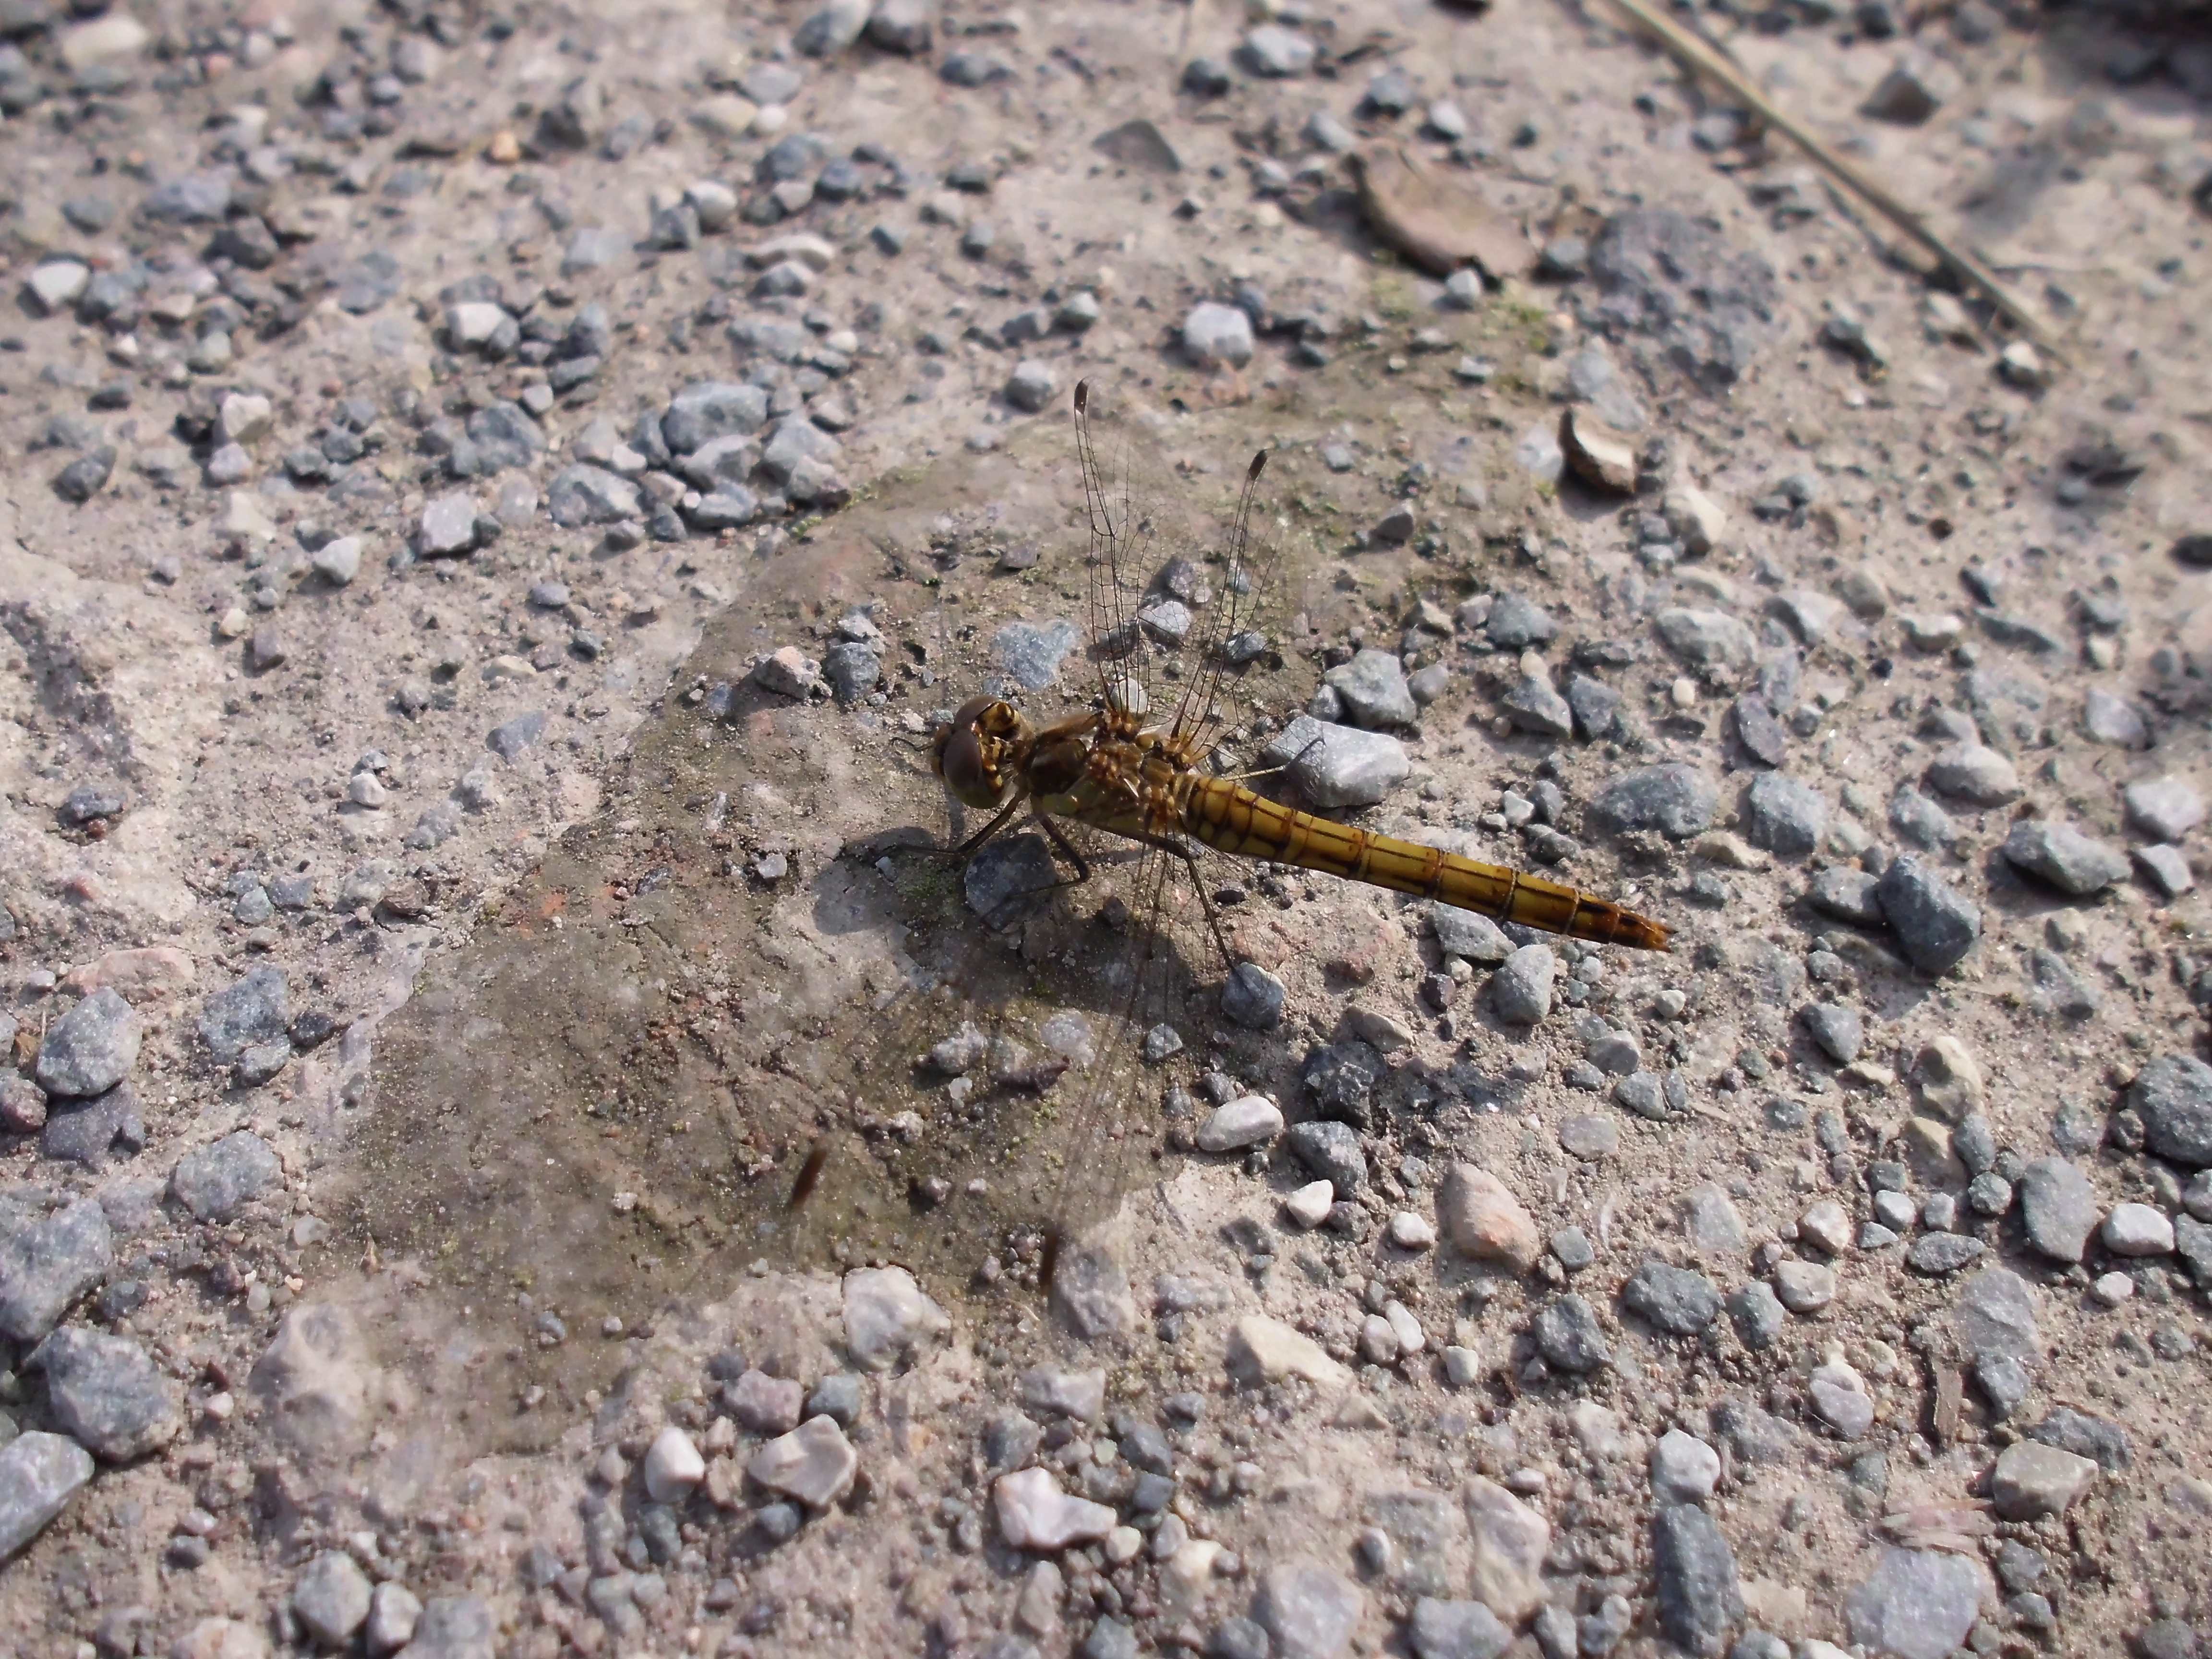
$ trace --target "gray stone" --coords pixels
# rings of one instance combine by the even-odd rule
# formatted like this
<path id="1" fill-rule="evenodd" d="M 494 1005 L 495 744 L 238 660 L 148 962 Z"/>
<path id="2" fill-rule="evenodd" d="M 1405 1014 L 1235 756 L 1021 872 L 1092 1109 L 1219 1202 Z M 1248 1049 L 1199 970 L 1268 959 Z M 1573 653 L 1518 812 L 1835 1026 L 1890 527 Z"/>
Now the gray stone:
<path id="1" fill-rule="evenodd" d="M 1550 1012 L 1558 963 L 1553 950 L 1543 945 L 1528 945 L 1514 951 L 1492 975 L 1489 988 L 1492 1006 L 1500 1019 L 1514 1024 L 1530 1025 L 1540 1022 Z"/>
<path id="2" fill-rule="evenodd" d="M 1431 921 L 1440 950 L 1444 955 L 1492 967 L 1506 960 L 1516 947 L 1492 918 L 1437 901 L 1431 903 Z"/>
<path id="3" fill-rule="evenodd" d="M 2150 740 L 2148 728 L 2141 711 L 2130 702 L 2100 688 L 2091 687 L 2085 694 L 2082 720 L 2083 732 L 2100 743 L 2131 749 L 2147 748 Z"/>
<path id="4" fill-rule="evenodd" d="M 675 464 L 688 483 L 702 492 L 742 489 L 760 459 L 760 447 L 757 439 L 749 435 L 728 434 L 708 440 L 690 453 L 676 459 Z"/>
<path id="5" fill-rule="evenodd" d="M 764 388 L 747 383 L 705 381 L 689 384 L 676 394 L 661 416 L 660 428 L 668 449 L 678 456 L 690 456 L 720 439 L 749 436 L 761 430 L 769 417 L 769 396 Z"/>
<path id="6" fill-rule="evenodd" d="M 1512 1644 L 1513 1635 L 1488 1607 L 1475 1601 L 1447 1601 L 1424 1595 L 1416 1601 L 1407 1627 L 1407 1640 L 1418 1659 L 1495 1659 Z"/>
<path id="7" fill-rule="evenodd" d="M 2185 1214 L 2173 1218 L 2174 1248 L 2200 1289 L 2212 1290 L 2212 1225 Z"/>
<path id="8" fill-rule="evenodd" d="M 0 1562 L 7 1561 L 58 1517 L 73 1496 L 92 1480 L 95 1467 L 92 1456 L 82 1447 L 64 1436 L 33 1430 L 18 1435 L 0 1448 Z"/>
<path id="9" fill-rule="evenodd" d="M 1502 650 L 1519 650 L 1547 644 L 1557 636 L 1559 629 L 1555 619 L 1540 605 L 1518 592 L 1500 594 L 1493 600 L 1484 624 L 1484 633 L 1490 643 Z"/>
<path id="10" fill-rule="evenodd" d="M 310 563 L 314 571 L 332 586 L 341 587 L 349 586 L 358 574 L 362 550 L 362 539 L 357 536 L 335 538 L 316 550 L 311 557 Z"/>
<path id="11" fill-rule="evenodd" d="M 1844 1612 L 1851 1639 L 1873 1651 L 1905 1659 L 1945 1659 L 1964 1643 L 1990 1589 L 1986 1569 L 1977 1560 L 1942 1552 L 1885 1547 L 1873 1573 L 1846 1596 Z"/>
<path id="12" fill-rule="evenodd" d="M 1234 1024 L 1250 1030 L 1269 1030 L 1279 1023 L 1288 993 L 1284 981 L 1252 962 L 1235 963 L 1224 981 L 1221 995 L 1222 1013 Z"/>
<path id="13" fill-rule="evenodd" d="M 1256 345 L 1250 316 L 1239 307 L 1207 301 L 1194 306 L 1187 314 L 1181 331 L 1182 349 L 1194 365 L 1203 369 L 1221 366 L 1239 368 L 1251 361 Z"/>
<path id="14" fill-rule="evenodd" d="M 2042 820 L 2019 820 L 2013 824 L 2002 846 L 2003 857 L 2015 868 L 2037 878 L 2073 896 L 2087 896 L 2125 878 L 2129 860 L 2118 850 L 2088 837 L 2067 824 Z"/>
<path id="15" fill-rule="evenodd" d="M 2003 1267 L 1991 1267 L 1977 1273 L 1963 1283 L 1953 1309 L 1953 1322 L 1968 1354 L 1976 1359 L 1993 1356 L 2032 1362 L 2041 1358 L 2033 1289 L 2025 1279 Z"/>
<path id="16" fill-rule="evenodd" d="M 1303 33 L 1270 23 L 1249 29 L 1243 40 L 1240 54 L 1247 68 L 1255 75 L 1268 78 L 1288 78 L 1302 75 L 1312 66 L 1318 52 L 1313 41 Z"/>
<path id="17" fill-rule="evenodd" d="M 1720 1655 L 1730 1631 L 1745 1615 L 1733 1553 L 1717 1521 L 1705 1510 L 1691 1504 L 1673 1504 L 1657 1509 L 1652 1518 L 1653 1572 L 1660 1626 L 1675 1644 L 1689 1653 L 1704 1656 Z"/>
<path id="18" fill-rule="evenodd" d="M 1412 765 L 1402 744 L 1393 736 L 1317 720 L 1303 714 L 1292 720 L 1268 742 L 1262 752 L 1265 763 L 1283 767 L 1304 799 L 1317 810 L 1375 805 L 1411 774 Z"/>
<path id="19" fill-rule="evenodd" d="M 1347 1651 L 1365 1608 L 1363 1593 L 1342 1576 L 1312 1560 L 1299 1560 L 1275 1566 L 1264 1574 L 1255 1611 L 1259 1622 L 1269 1632 L 1277 1659 L 1334 1659 Z"/>
<path id="20" fill-rule="evenodd" d="M 1564 738 L 1571 735 L 1575 726 L 1571 706 L 1543 676 L 1528 675 L 1521 678 L 1501 696 L 1499 707 L 1515 728 L 1540 736 Z"/>
<path id="21" fill-rule="evenodd" d="M 1650 1477 L 1655 1500 L 1664 1504 L 1701 1503 L 1715 1491 L 1722 1471 L 1719 1453 L 1707 1443 L 1679 1429 L 1671 1429 L 1655 1443 L 1650 1459 Z"/>
<path id="22" fill-rule="evenodd" d="M 141 1024 L 134 1011 L 115 990 L 103 987 L 82 999 L 48 1028 L 41 1042 L 34 1074 L 36 1083 L 52 1096 L 81 1097 L 101 1095 L 120 1082 L 137 1059 L 142 1039 Z"/>
<path id="23" fill-rule="evenodd" d="M 319 1554 L 301 1574 L 291 1597 L 291 1607 L 312 1637 L 326 1646 L 344 1648 L 369 1618 L 374 1586 L 361 1568 L 343 1551 L 330 1550 Z"/>
<path id="24" fill-rule="evenodd" d="M 1863 1027 L 1859 1015 L 1853 1010 L 1831 1002 L 1810 1005 L 1801 1012 L 1801 1019 L 1821 1050 L 1839 1065 L 1847 1065 L 1857 1058 L 1863 1046 Z"/>
<path id="25" fill-rule="evenodd" d="M 1782 767 L 1787 757 L 1787 737 L 1782 726 L 1764 698 L 1755 694 L 1747 694 L 1735 700 L 1729 713 L 1739 740 L 1747 753 L 1761 764 L 1771 768 Z"/>
<path id="26" fill-rule="evenodd" d="M 993 638 L 993 655 L 999 665 L 1023 688 L 1035 691 L 1052 684 L 1062 664 L 1081 639 L 1073 623 L 1060 618 L 1043 625 L 1019 622 L 1006 623 Z"/>
<path id="27" fill-rule="evenodd" d="M 1599 826 L 1620 834 L 1654 830 L 1672 840 L 1686 840 L 1710 828 L 1718 806 L 1718 787 L 1693 766 L 1674 763 L 1643 768 L 1615 776 L 1602 789 L 1589 808 L 1589 818 Z"/>
<path id="28" fill-rule="evenodd" d="M 1813 1412 L 1845 1442 L 1854 1442 L 1867 1433 L 1874 1420 L 1875 1403 L 1865 1389 L 1863 1379 L 1850 1366 L 1832 1361 L 1814 1369 L 1808 1381 L 1808 1398 Z"/>
<path id="29" fill-rule="evenodd" d="M 1610 1363 L 1611 1352 L 1594 1307 L 1580 1296 L 1570 1294 L 1554 1298 L 1538 1312 L 1532 1322 L 1531 1333 L 1545 1361 L 1555 1369 L 1575 1374 L 1586 1374 Z"/>
<path id="30" fill-rule="evenodd" d="M 1612 735 L 1616 728 L 1621 695 L 1611 687 L 1583 673 L 1571 675 L 1565 695 L 1573 720 L 1576 734 L 1585 741 L 1600 741 Z"/>
<path id="31" fill-rule="evenodd" d="M 2145 1066 L 2129 1091 L 2129 1104 L 2142 1121 L 2147 1147 L 2153 1154 L 2192 1169 L 2212 1166 L 2212 1068 L 2190 1055 L 2171 1054 L 2155 1058 Z"/>
<path id="32" fill-rule="evenodd" d="M 795 414 L 781 420 L 763 447 L 760 468 L 778 482 L 788 484 L 807 471 L 807 463 L 818 463 L 826 467 L 841 452 L 842 447 L 836 439 L 803 414 Z"/>
<path id="33" fill-rule="evenodd" d="M 576 462 L 561 470 L 547 485 L 546 507 L 556 526 L 565 528 L 616 523 L 639 516 L 640 502 L 637 487 L 627 478 L 600 467 Z"/>
<path id="34" fill-rule="evenodd" d="M 423 1609 L 422 1601 L 403 1584 L 392 1579 L 377 1584 L 371 1597 L 370 1609 L 363 1636 L 371 1656 L 387 1656 L 406 1646 L 419 1623 Z"/>
<path id="35" fill-rule="evenodd" d="M 1740 1340 L 1747 1348 L 1759 1351 L 1770 1347 L 1778 1339 L 1786 1322 L 1786 1311 L 1776 1291 L 1762 1281 L 1752 1281 L 1729 1293 L 1725 1304 Z"/>
<path id="36" fill-rule="evenodd" d="M 417 548 L 424 558 L 458 556 L 471 552 L 475 547 L 478 510 L 475 499 L 466 492 L 454 492 L 431 500 L 422 509 L 418 526 Z"/>
<path id="37" fill-rule="evenodd" d="M 1830 810 L 1826 799 L 1816 788 L 1779 773 L 1767 772 L 1754 778 L 1746 793 L 1744 811 L 1745 833 L 1753 844 L 1786 858 L 1804 858 L 1817 849 L 1826 829 Z"/>
<path id="38" fill-rule="evenodd" d="M 2014 1443 L 1998 1455 L 1990 1478 L 1990 1493 L 1996 1513 L 2002 1521 L 2029 1522 L 2065 1514 L 2094 1483 L 2100 1468 L 2094 1460 L 2030 1438 Z"/>
<path id="39" fill-rule="evenodd" d="M 2203 821 L 2206 809 L 2203 798 L 2196 787 L 2181 776 L 2167 775 L 2130 784 L 2121 793 L 2129 824 L 2152 840 L 2165 842 L 2179 842 L 2190 830 Z"/>
<path id="40" fill-rule="evenodd" d="M 1887 814 L 1891 827 L 1904 841 L 1930 852 L 1948 845 L 1955 832 L 1950 817 L 1936 803 L 1908 784 L 1900 786 L 1892 797 Z"/>
<path id="41" fill-rule="evenodd" d="M 1965 958 L 1980 935 L 1981 920 L 1979 908 L 1951 886 L 1934 867 L 1912 854 L 1896 858 L 1882 876 L 1878 891 L 1886 920 L 1905 954 L 1919 969 L 1933 977 L 1946 973 Z"/>
<path id="42" fill-rule="evenodd" d="M 1732 246 L 1710 223 L 1674 209 L 1632 208 L 1613 214 L 1588 250 L 1589 269 L 1601 295 L 1596 325 L 1610 335 L 1632 331 L 1652 336 L 1670 364 L 1708 391 L 1724 391 L 1748 368 L 1759 347 L 1771 337 L 1780 307 L 1780 289 L 1771 268 L 1756 255 Z M 1564 239 L 1547 250 L 1547 261 L 1569 272 L 1577 261 L 1564 258 Z"/>
<path id="43" fill-rule="evenodd" d="M 1816 872 L 1808 895 L 1815 908 L 1832 917 L 1863 927 L 1880 926 L 1884 919 L 1878 897 L 1879 878 L 1869 872 L 1838 865 Z"/>
<path id="44" fill-rule="evenodd" d="M 54 1330 L 34 1351 L 31 1360 L 45 1372 L 49 1407 L 58 1426 L 100 1459 L 111 1462 L 131 1462 L 169 1443 L 182 1427 L 181 1392 L 162 1372 L 137 1340 L 72 1326 Z"/>
<path id="45" fill-rule="evenodd" d="M 241 1129 L 181 1158 L 171 1175 L 171 1193 L 197 1219 L 222 1222 L 278 1178 L 282 1171 L 274 1152 L 260 1136 Z"/>
<path id="46" fill-rule="evenodd" d="M 1352 725 L 1366 729 L 1413 726 L 1418 718 L 1418 709 L 1408 688 L 1401 659 L 1389 652 L 1364 647 L 1351 660 L 1329 670 L 1322 678 L 1341 701 Z"/>
<path id="47" fill-rule="evenodd" d="M 1791 1312 L 1805 1316 L 1816 1314 L 1834 1302 L 1838 1283 L 1836 1271 L 1821 1264 L 1786 1257 L 1775 1266 L 1773 1281 L 1778 1298 Z"/>
<path id="48" fill-rule="evenodd" d="M 1030 413 L 1040 412 L 1054 399 L 1058 388 L 1057 378 L 1048 365 L 1032 359 L 1018 362 L 1001 389 L 1007 402 L 1017 409 Z"/>
<path id="49" fill-rule="evenodd" d="M 1670 606 L 1659 611 L 1654 621 L 1660 636 L 1670 650 L 1692 666 L 1739 670 L 1750 666 L 1758 649 L 1751 630 L 1741 620 L 1719 611 Z"/>
<path id="50" fill-rule="evenodd" d="M 1340 1200 L 1347 1198 L 1366 1182 L 1368 1170 L 1357 1132 L 1345 1123 L 1333 1120 L 1313 1120 L 1293 1126 L 1287 1135 L 1291 1149 L 1303 1164 L 1316 1176 L 1329 1181 Z"/>
<path id="51" fill-rule="evenodd" d="M 932 0 L 878 0 L 866 27 L 870 41 L 881 49 L 908 56 L 917 56 L 927 52 L 933 41 L 934 6 Z"/>
<path id="52" fill-rule="evenodd" d="M 2027 1431 L 2030 1438 L 2093 1460 L 2108 1473 L 2121 1473 L 2131 1466 L 2131 1451 L 2127 1435 L 2120 1426 L 2068 1407 L 2057 1407 Z"/>
<path id="53" fill-rule="evenodd" d="M 2136 848 L 2131 854 L 2137 869 L 2163 898 L 2172 901 L 2192 889 L 2196 882 L 2187 860 L 2179 848 L 2161 843 Z"/>
<path id="54" fill-rule="evenodd" d="M 1931 1231 L 1917 1239 L 1906 1252 L 1907 1264 L 1917 1272 L 1934 1277 L 1954 1273 L 1981 1257 L 1988 1248 L 1981 1240 L 1960 1234 L 1944 1231 Z"/>
<path id="55" fill-rule="evenodd" d="M 283 970 L 271 967 L 257 968 L 229 987 L 210 996 L 204 1005 L 199 1024 L 200 1035 L 217 1062 L 227 1066 L 235 1061 L 246 1048 L 285 1036 L 289 1022 L 287 986 Z"/>
<path id="56" fill-rule="evenodd" d="M 1646 1071 L 1639 1071 L 1619 1081 L 1613 1089 L 1611 1097 L 1618 1104 L 1638 1116 L 1651 1121 L 1662 1121 L 1669 1115 L 1670 1104 L 1666 1097 L 1664 1084 L 1657 1074 Z"/>
<path id="57" fill-rule="evenodd" d="M 1721 1293 L 1703 1273 L 1648 1259 L 1623 1285 L 1620 1293 L 1623 1304 L 1658 1329 L 1674 1335 L 1693 1336 L 1701 1333 L 1721 1313 Z"/>
<path id="58" fill-rule="evenodd" d="M 2063 1158 L 2045 1158 L 2030 1163 L 2018 1182 L 2019 1201 L 2028 1243 L 2041 1254 L 2054 1260 L 2070 1263 L 2083 1261 L 2088 1239 L 2100 1221 L 2101 1207 L 2094 1188 L 2080 1170 Z"/>
<path id="59" fill-rule="evenodd" d="M 1971 740 L 1942 753 L 1930 764 L 1926 776 L 1930 787 L 1942 794 L 1978 807 L 1991 807 L 2009 803 L 2021 793 L 2017 770 L 2003 754 Z"/>
<path id="60" fill-rule="evenodd" d="M 0 1191 L 0 1335 L 27 1345 L 45 1338 L 74 1303 L 104 1279 L 112 1261 L 112 1235 L 107 1218 L 96 1198 L 83 1196 L 59 1209 L 47 1210 L 42 1189 L 21 1184 Z"/>
<path id="61" fill-rule="evenodd" d="M 870 21 L 871 0 L 833 0 L 811 15 L 793 32 L 792 49 L 814 58 L 834 57 L 853 46 Z"/>
<path id="62" fill-rule="evenodd" d="M 495 1624 L 489 1604 L 478 1595 L 433 1597 L 424 1603 L 406 1649 L 408 1659 L 495 1659 Z"/>
<path id="63" fill-rule="evenodd" d="M 842 1285 L 842 1317 L 848 1349 L 860 1368 L 883 1370 L 943 1337 L 951 1326 L 949 1315 L 921 1291 L 908 1269 L 894 1267 L 854 1270 L 846 1274 Z"/>
<path id="64" fill-rule="evenodd" d="M 1976 1383 L 1986 1399 L 1993 1421 L 2004 1421 L 2016 1410 L 2032 1389 L 2032 1379 L 2024 1364 L 2019 1359 L 1998 1354 L 1987 1354 L 1973 1362 Z"/>

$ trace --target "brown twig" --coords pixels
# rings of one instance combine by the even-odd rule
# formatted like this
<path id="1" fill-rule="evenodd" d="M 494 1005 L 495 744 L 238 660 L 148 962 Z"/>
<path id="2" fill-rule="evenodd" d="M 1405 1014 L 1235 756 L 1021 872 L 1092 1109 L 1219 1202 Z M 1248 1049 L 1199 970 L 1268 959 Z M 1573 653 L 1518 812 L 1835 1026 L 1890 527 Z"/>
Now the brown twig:
<path id="1" fill-rule="evenodd" d="M 1766 97 L 1725 55 L 1640 0 L 1611 0 L 1679 64 L 1718 84 L 1766 124 L 1787 136 L 1829 174 L 1870 205 L 1950 271 L 1956 279 L 1980 295 L 1996 312 L 2062 362 L 2064 356 L 2043 323 L 1983 262 L 1930 229 L 1919 215 Z"/>

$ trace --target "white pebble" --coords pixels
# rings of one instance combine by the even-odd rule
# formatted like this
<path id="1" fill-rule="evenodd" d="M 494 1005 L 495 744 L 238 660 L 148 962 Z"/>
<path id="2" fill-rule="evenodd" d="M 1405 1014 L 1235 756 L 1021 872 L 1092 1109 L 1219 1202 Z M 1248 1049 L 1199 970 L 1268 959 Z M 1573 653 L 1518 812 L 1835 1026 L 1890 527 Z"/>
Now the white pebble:
<path id="1" fill-rule="evenodd" d="M 1432 1247 L 1436 1241 L 1435 1227 L 1427 1218 L 1410 1211 L 1402 1211 L 1394 1214 L 1389 1224 L 1389 1241 L 1397 1248 L 1411 1251 L 1425 1250 Z"/>
<path id="2" fill-rule="evenodd" d="M 1301 1229 L 1310 1230 L 1326 1220 L 1334 1203 L 1334 1188 L 1328 1180 L 1319 1180 L 1299 1188 L 1284 1200 L 1284 1210 L 1290 1219 Z"/>
<path id="3" fill-rule="evenodd" d="M 665 1426 L 647 1451 L 642 1468 L 647 1495 L 656 1503 L 672 1504 L 679 1502 L 701 1483 L 705 1474 L 705 1461 L 688 1434 L 675 1424 Z"/>

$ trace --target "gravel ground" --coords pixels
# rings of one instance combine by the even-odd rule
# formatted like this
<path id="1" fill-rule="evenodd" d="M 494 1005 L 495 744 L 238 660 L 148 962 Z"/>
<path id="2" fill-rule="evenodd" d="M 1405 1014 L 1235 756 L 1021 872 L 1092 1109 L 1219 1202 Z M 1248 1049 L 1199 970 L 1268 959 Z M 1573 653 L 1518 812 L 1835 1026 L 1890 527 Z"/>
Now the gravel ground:
<path id="1" fill-rule="evenodd" d="M 912 0 L 789 9 L 114 6 L 0 3 L 6 214 L 0 865 L 0 1656 L 934 1653 L 1255 1656 L 2196 1654 L 2212 1637 L 2202 1538 L 2212 1510 L 2212 1086 L 2200 855 L 2212 700 L 2212 363 L 2199 323 L 2212 193 L 2212 54 L 2200 32 L 1984 3 L 1705 14 L 1753 78 L 2001 270 L 2055 342 L 2007 341 L 1786 147 L 1575 9 L 1055 7 L 945 14 Z M 962 878 L 899 851 L 945 830 L 922 756 L 933 718 L 983 687 L 1042 717 L 1083 702 L 1081 514 L 1065 411 L 1082 376 L 1149 456 L 1164 548 L 1214 521 L 1252 449 L 1271 449 L 1260 525 L 1280 578 L 1231 690 L 1229 740 L 1296 799 L 1371 827 L 1564 878 L 1673 926 L 1668 956 L 1574 945 L 1292 870 L 1237 872 L 1231 980 L 1207 969 L 1156 1041 L 1164 1144 L 1091 1165 L 1054 1137 L 1067 1108 L 912 1073 L 935 1046 L 1075 1050 L 1107 1029 L 1112 933 L 1079 889 L 989 940 L 978 915 L 1042 846 L 1015 841 Z M 1038 1194 L 1090 1179 L 1120 1218 L 1039 1288 Z M 1155 639 L 1206 617 L 1208 568 L 1140 569 Z M 825 1130 L 843 1146 L 805 1210 L 782 1210 L 798 1160 Z M 972 1046 L 956 1001 L 910 990 L 917 963 L 983 1000 Z"/>

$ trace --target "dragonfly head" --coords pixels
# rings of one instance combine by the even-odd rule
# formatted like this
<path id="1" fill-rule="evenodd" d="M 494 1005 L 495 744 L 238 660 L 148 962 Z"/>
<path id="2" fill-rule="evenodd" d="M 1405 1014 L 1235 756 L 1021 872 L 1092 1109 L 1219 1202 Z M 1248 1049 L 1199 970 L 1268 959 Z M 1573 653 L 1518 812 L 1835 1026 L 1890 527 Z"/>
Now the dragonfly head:
<path id="1" fill-rule="evenodd" d="M 1012 798 L 1018 783 L 1018 754 L 1031 738 L 1028 722 L 1010 705 L 999 698 L 976 697 L 962 706 L 949 722 L 938 726 L 933 735 L 933 769 L 963 805 L 981 810 L 996 810 Z"/>

